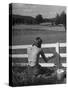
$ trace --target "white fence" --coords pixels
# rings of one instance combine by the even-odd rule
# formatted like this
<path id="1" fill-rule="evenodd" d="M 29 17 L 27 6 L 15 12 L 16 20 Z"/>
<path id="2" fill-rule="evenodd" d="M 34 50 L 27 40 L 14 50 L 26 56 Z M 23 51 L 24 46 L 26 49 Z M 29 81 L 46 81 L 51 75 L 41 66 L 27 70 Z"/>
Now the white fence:
<path id="1" fill-rule="evenodd" d="M 60 54 L 61 57 L 66 57 L 66 53 L 60 53 L 59 51 L 59 47 L 66 47 L 66 43 L 60 43 L 56 42 L 58 43 L 45 44 L 42 44 L 42 48 L 53 48 L 54 47 L 57 53 Z M 28 49 L 26 48 L 31 47 L 31 45 L 13 45 L 15 46 L 10 46 L 10 49 Z M 10 56 L 10 57 L 15 58 L 25 58 L 29 56 L 26 54 L 13 54 L 11 55 Z M 47 67 L 51 66 L 54 66 L 54 63 L 39 63 L 43 66 L 47 66 L 45 67 L 49 66 Z M 52 53 L 49 53 L 45 54 L 47 58 L 48 57 L 50 56 L 50 57 L 54 54 Z M 66 63 L 62 63 L 62 66 L 66 67 Z M 21 64 L 22 66 L 23 64 L 24 63 Z M 25 65 L 26 64 L 24 64 L 24 65 Z"/>

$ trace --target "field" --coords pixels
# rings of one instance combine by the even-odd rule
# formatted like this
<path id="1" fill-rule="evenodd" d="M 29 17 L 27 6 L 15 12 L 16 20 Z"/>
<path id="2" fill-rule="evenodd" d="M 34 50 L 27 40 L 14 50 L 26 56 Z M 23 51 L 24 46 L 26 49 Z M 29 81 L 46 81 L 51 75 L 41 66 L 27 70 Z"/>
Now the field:
<path id="1" fill-rule="evenodd" d="M 42 38 L 43 42 L 43 44 L 52 43 L 57 43 L 55 42 L 64 43 L 66 42 L 66 33 L 64 29 L 64 27 L 60 26 L 53 27 L 49 26 L 51 27 L 47 26 L 35 25 L 15 25 L 17 26 L 13 26 L 12 37 L 12 45 L 31 45 L 34 39 L 38 36 L 40 36 Z M 12 53 L 15 54 L 26 54 L 27 52 L 27 50 L 25 49 L 16 49 L 12 50 Z M 20 58 L 13 58 L 13 61 L 18 62 L 27 62 L 27 57 L 26 59 L 25 57 L 26 60 L 23 59 L 25 58 L 22 59 L 23 58 L 18 59 Z M 43 49 L 45 53 L 49 53 L 47 52 L 51 53 L 56 49 L 52 48 L 47 48 L 45 49 L 46 48 Z M 62 53 L 66 53 L 66 48 L 64 47 L 65 48 L 60 48 L 60 52 Z M 65 58 L 61 58 L 62 62 L 66 62 L 66 59 Z M 54 60 L 51 61 L 54 62 Z M 43 60 L 42 61 L 43 63 Z"/>
<path id="2" fill-rule="evenodd" d="M 11 28 L 13 28 L 12 31 L 12 43 L 13 47 L 15 45 L 31 45 L 34 39 L 38 36 L 40 36 L 42 38 L 43 42 L 43 44 L 52 43 L 56 43 L 57 42 L 62 43 L 66 43 L 66 33 L 63 26 L 57 26 L 51 27 L 53 26 L 48 26 L 34 25 L 16 25 Z M 27 63 L 28 61 L 28 59 L 26 58 L 14 58 L 13 57 L 12 62 L 17 63 Z M 27 54 L 27 50 L 25 49 L 18 49 L 16 50 L 15 48 L 13 51 L 12 49 L 12 54 L 18 54 L 16 55 L 21 54 Z M 48 53 L 52 53 L 55 49 L 56 48 L 45 48 L 47 49 L 43 48 L 44 52 L 46 53 L 50 52 Z M 60 57 L 60 61 L 63 63 L 67 62 L 66 61 L 66 57 L 62 58 L 63 57 Z M 66 53 L 66 48 L 64 47 L 65 48 L 60 48 L 60 52 L 62 53 Z M 57 57 L 56 58 L 49 61 L 48 63 L 53 63 L 51 62 L 56 63 L 57 63 L 56 59 Z M 39 62 L 44 63 L 43 59 L 40 59 Z M 18 69 L 19 68 L 15 69 L 18 70 Z M 13 69 L 14 71 L 14 68 Z"/>
<path id="3" fill-rule="evenodd" d="M 33 25 L 35 26 L 31 25 L 17 25 L 13 27 L 12 36 L 12 44 L 15 45 L 21 45 L 25 44 L 23 45 L 31 44 L 32 44 L 32 43 L 35 38 L 35 37 L 40 36 L 42 39 L 44 44 L 45 43 L 54 43 L 58 41 L 59 42 L 66 42 L 66 33 L 64 29 L 64 27 L 60 26 L 61 27 L 57 26 L 55 27 L 41 26 Z"/>

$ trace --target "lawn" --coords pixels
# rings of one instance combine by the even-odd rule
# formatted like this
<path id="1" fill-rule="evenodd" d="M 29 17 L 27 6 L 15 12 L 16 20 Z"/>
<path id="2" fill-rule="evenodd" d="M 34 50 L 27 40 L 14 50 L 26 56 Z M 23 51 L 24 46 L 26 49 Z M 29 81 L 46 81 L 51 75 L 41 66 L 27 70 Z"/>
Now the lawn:
<path id="1" fill-rule="evenodd" d="M 35 26 L 31 25 L 33 26 L 29 25 L 17 25 L 13 27 L 12 32 L 12 44 L 15 45 L 21 45 L 25 44 L 23 45 L 32 44 L 33 40 L 38 36 L 40 36 L 42 39 L 44 44 L 45 43 L 49 43 L 62 42 L 66 42 L 66 33 L 64 29 L 64 27 L 56 27 L 58 26 L 54 27 L 43 26 L 39 26 L 35 25 L 37 26 L 33 25 Z"/>
<path id="2" fill-rule="evenodd" d="M 60 26 L 55 26 L 53 27 L 49 26 L 51 27 L 47 26 L 35 25 L 16 25 L 11 28 L 13 28 L 12 31 L 12 45 L 27 45 L 32 44 L 33 40 L 38 36 L 40 36 L 42 38 L 43 42 L 43 44 L 52 43 L 60 42 L 61 43 L 65 43 L 66 41 L 66 33 L 64 29 L 64 27 Z M 25 68 L 24 67 L 16 66 L 17 67 L 13 67 L 13 70 L 15 74 L 13 74 L 13 79 L 15 84 L 16 82 L 17 87 L 19 85 L 25 85 L 21 83 L 24 81 L 23 80 L 23 76 L 21 75 L 23 75 L 23 71 L 21 71 Z M 28 59 L 26 58 L 12 58 L 12 62 L 17 63 L 27 63 L 28 61 Z M 27 52 L 27 50 L 25 49 L 19 49 L 17 50 L 12 50 L 12 54 L 26 54 Z M 51 52 L 49 53 L 54 52 L 52 51 L 56 49 L 52 48 L 48 49 L 49 48 L 45 49 L 43 47 L 44 52 L 46 53 Z M 62 53 L 66 53 L 66 48 L 60 48 L 60 52 Z M 49 61 L 49 63 L 53 63 L 51 62 L 56 63 L 57 63 L 56 60 L 56 58 Z M 60 58 L 61 62 L 65 63 L 66 62 L 66 58 Z M 44 63 L 43 59 L 38 60 L 43 63 Z M 16 80 L 17 77 L 18 83 Z M 64 83 L 64 82 L 65 81 L 61 82 Z"/>

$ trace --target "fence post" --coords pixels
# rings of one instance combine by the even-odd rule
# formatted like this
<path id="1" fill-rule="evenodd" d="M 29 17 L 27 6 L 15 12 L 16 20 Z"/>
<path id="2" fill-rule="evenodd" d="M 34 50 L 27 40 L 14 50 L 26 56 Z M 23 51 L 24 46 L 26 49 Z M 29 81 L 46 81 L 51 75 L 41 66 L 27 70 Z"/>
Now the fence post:
<path id="1" fill-rule="evenodd" d="M 56 51 L 59 55 L 59 42 L 57 42 L 56 45 Z"/>
<path id="2" fill-rule="evenodd" d="M 57 68 L 61 68 L 60 56 L 60 49 L 59 51 L 60 43 L 58 42 L 57 41 L 56 46 L 57 58 Z"/>

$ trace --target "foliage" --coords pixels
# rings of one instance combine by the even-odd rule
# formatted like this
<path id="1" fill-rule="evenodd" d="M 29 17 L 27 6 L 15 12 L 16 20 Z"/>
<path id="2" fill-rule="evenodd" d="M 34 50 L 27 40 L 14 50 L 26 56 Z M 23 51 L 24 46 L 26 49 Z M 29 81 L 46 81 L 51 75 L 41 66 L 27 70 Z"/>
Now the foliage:
<path id="1" fill-rule="evenodd" d="M 37 15 L 35 19 L 37 22 L 39 24 L 43 22 L 43 18 L 41 14 Z"/>

